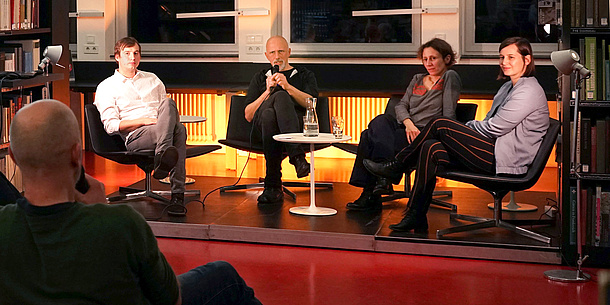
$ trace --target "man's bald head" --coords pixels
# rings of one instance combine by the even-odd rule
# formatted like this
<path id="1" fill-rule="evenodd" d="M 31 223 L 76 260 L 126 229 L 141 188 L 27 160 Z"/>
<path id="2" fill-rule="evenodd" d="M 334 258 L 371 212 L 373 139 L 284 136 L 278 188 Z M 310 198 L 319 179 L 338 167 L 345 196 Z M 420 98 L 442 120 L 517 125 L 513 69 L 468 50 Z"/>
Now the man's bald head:
<path id="1" fill-rule="evenodd" d="M 57 169 L 69 166 L 72 159 L 72 150 L 76 144 L 80 143 L 80 134 L 77 120 L 71 110 L 61 102 L 54 100 L 40 100 L 24 107 L 18 111 L 12 122 L 10 130 L 10 149 L 16 163 L 25 171 L 29 169 Z"/>

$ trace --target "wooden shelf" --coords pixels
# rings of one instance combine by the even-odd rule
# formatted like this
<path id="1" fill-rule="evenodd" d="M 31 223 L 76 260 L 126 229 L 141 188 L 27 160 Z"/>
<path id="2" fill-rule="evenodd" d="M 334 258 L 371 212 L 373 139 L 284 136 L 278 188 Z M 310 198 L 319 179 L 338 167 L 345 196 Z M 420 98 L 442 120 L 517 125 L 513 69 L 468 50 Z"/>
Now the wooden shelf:
<path id="1" fill-rule="evenodd" d="M 5 79 L 2 83 L 2 92 L 5 92 L 14 90 L 17 88 L 25 88 L 38 86 L 43 85 L 48 82 L 50 83 L 54 81 L 63 80 L 65 75 L 61 73 L 53 73 L 46 75 L 39 75 L 32 78 L 26 79 Z"/>
<path id="2" fill-rule="evenodd" d="M 8 36 L 29 35 L 34 35 L 39 34 L 50 33 L 52 29 L 48 28 L 35 28 L 37 29 L 19 30 L 6 30 L 0 31 L 0 37 Z"/>

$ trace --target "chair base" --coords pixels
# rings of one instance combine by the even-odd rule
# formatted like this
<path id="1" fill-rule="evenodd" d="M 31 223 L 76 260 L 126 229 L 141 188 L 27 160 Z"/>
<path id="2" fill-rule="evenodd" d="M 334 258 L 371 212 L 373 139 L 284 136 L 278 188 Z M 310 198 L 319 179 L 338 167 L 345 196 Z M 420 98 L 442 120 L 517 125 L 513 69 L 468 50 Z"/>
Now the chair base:
<path id="1" fill-rule="evenodd" d="M 120 195 L 106 198 L 110 202 L 127 200 L 131 200 L 148 197 L 156 200 L 164 204 L 170 204 L 170 199 L 162 196 L 171 196 L 171 191 L 156 191 L 152 190 L 152 175 L 150 171 L 146 171 L 145 184 L 145 189 L 141 189 L 128 187 L 120 187 L 119 190 Z M 186 190 L 184 194 L 187 196 L 200 196 L 200 190 Z"/>
<path id="2" fill-rule="evenodd" d="M 506 229 L 526 237 L 548 244 L 551 242 L 551 238 L 520 227 L 508 221 L 484 218 L 475 216 L 452 213 L 450 216 L 451 219 L 459 219 L 474 222 L 473 224 L 459 226 L 438 230 L 436 235 L 439 238 L 447 234 L 470 231 L 488 228 L 498 227 Z M 536 224 L 541 224 L 536 219 Z M 525 223 L 522 222 L 519 224 L 523 225 Z"/>
<path id="3" fill-rule="evenodd" d="M 390 195 L 382 196 L 381 201 L 384 202 L 391 201 L 404 198 L 409 198 L 410 194 L 405 191 L 394 191 L 394 193 Z M 439 199 L 433 199 L 431 203 L 431 207 L 443 208 L 447 208 L 453 212 L 457 212 L 457 205 L 443 201 Z M 452 197 L 452 191 L 434 191 L 432 196 L 445 196 Z"/>
<path id="4" fill-rule="evenodd" d="M 222 193 L 226 191 L 236 190 L 253 189 L 257 189 L 264 188 L 264 178 L 259 178 L 260 182 L 256 183 L 224 186 L 220 188 L 220 192 Z M 296 194 L 286 187 L 310 187 L 310 182 L 302 182 L 288 181 L 286 182 L 282 182 L 282 186 L 283 192 L 294 200 L 296 200 Z M 333 183 L 316 182 L 315 185 L 316 188 L 324 188 L 333 189 Z"/>
<path id="5" fill-rule="evenodd" d="M 185 180 L 185 184 L 193 184 L 195 181 L 195 179 L 190 177 L 186 177 Z M 158 181 L 164 184 L 170 184 L 170 181 L 169 176 L 160 180 Z"/>

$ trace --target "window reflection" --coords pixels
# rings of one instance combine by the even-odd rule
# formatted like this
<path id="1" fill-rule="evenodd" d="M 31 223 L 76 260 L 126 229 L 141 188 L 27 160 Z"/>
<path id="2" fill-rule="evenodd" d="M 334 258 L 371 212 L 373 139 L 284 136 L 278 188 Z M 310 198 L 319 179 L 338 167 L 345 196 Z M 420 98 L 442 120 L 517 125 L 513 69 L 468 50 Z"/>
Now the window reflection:
<path id="1" fill-rule="evenodd" d="M 369 17 L 352 17 L 352 11 L 361 10 L 406 9 L 412 8 L 411 1 L 399 0 L 301 0 L 291 0 L 291 43 L 412 43 L 412 15 L 379 16 Z"/>
<path id="2" fill-rule="evenodd" d="M 176 19 L 176 13 L 183 13 L 229 11 L 235 11 L 235 0 L 210 0 L 206 1 L 192 0 L 131 0 L 129 7 L 129 34 L 142 43 L 228 43 L 235 44 L 235 17 L 194 18 L 190 19 Z"/>
<path id="3" fill-rule="evenodd" d="M 534 0 L 513 0 L 509 1 L 491 0 L 475 0 L 475 43 L 499 43 L 504 39 L 508 37 L 518 36 L 526 38 L 533 43 L 557 43 L 558 29 L 557 25 L 538 25 L 538 1 Z"/>

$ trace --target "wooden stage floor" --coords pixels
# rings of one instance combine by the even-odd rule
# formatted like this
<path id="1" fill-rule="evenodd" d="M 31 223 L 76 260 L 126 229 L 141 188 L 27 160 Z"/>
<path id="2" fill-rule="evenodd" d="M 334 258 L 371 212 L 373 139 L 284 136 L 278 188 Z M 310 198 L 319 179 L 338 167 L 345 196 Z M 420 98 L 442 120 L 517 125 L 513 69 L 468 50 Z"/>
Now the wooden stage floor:
<path id="1" fill-rule="evenodd" d="M 188 185 L 187 189 L 199 189 L 202 197 L 189 199 L 205 199 L 205 207 L 198 200 L 187 203 L 188 212 L 186 217 L 168 216 L 164 211 L 164 206 L 155 201 L 146 199 L 125 202 L 137 210 L 146 218 L 157 236 L 167 237 L 301 246 L 438 256 L 557 264 L 561 263 L 559 247 L 559 229 L 557 225 L 547 226 L 525 227 L 553 238 L 552 243 L 548 245 L 499 228 L 495 228 L 448 235 L 441 238 L 436 238 L 436 230 L 463 223 L 449 218 L 450 210 L 431 207 L 428 217 L 430 228 L 428 234 L 402 233 L 392 232 L 387 225 L 399 222 L 408 199 L 402 199 L 384 203 L 383 210 L 375 213 L 347 211 L 344 204 L 356 198 L 360 190 L 343 182 L 335 182 L 332 190 L 320 188 L 316 190 L 316 206 L 335 208 L 339 212 L 332 216 L 298 216 L 288 212 L 291 207 L 309 205 L 309 188 L 291 188 L 297 195 L 296 202 L 286 196 L 283 203 L 258 207 L 257 199 L 261 189 L 234 191 L 220 193 L 216 188 L 235 183 L 236 178 L 226 177 L 196 176 L 194 184 Z M 446 201 L 457 204 L 459 213 L 492 218 L 492 210 L 486 206 L 492 199 L 491 195 L 479 189 L 467 188 L 450 188 L 454 195 Z M 517 213 L 504 211 L 503 219 L 540 219 L 547 201 L 555 199 L 555 193 L 526 191 L 516 193 L 517 202 L 538 205 L 538 211 Z M 153 189 L 158 190 L 169 190 L 168 185 L 153 181 Z M 243 178 L 239 183 L 255 183 L 257 179 Z M 144 183 L 140 181 L 133 187 L 143 187 Z"/>

